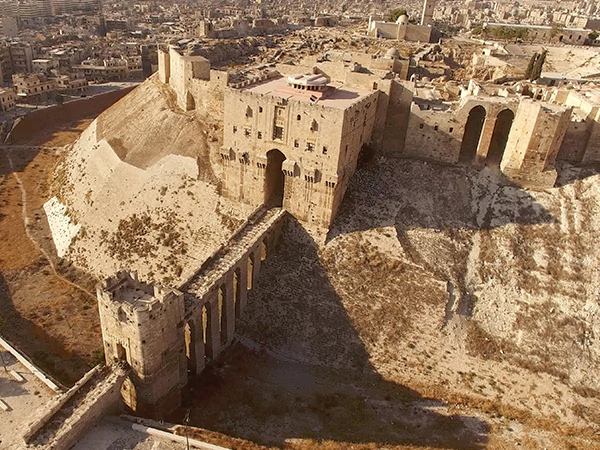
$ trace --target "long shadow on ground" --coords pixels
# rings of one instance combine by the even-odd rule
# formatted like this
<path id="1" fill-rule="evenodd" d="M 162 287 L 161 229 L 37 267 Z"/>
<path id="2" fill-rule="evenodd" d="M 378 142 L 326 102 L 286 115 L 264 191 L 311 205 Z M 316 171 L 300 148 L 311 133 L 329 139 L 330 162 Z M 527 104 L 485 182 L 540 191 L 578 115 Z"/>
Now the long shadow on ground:
<path id="1" fill-rule="evenodd" d="M 192 408 L 190 424 L 266 445 L 281 447 L 293 446 L 293 439 L 336 442 L 342 446 L 353 443 L 365 448 L 412 445 L 442 448 L 484 448 L 488 440 L 489 425 L 475 417 L 452 414 L 441 401 L 424 398 L 409 388 L 383 379 L 372 365 L 361 337 L 329 279 L 316 245 L 299 224 L 290 219 L 284 231 L 285 241 L 261 266 L 261 276 L 254 290 L 249 293 L 249 305 L 238 325 L 239 342 L 229 349 L 217 365 L 206 371 L 202 377 L 188 387 L 184 406 L 170 418 L 180 423 L 187 408 Z M 385 323 L 400 332 L 403 327 L 399 316 L 396 323 Z M 382 322 L 395 322 L 394 313 L 379 317 Z"/>

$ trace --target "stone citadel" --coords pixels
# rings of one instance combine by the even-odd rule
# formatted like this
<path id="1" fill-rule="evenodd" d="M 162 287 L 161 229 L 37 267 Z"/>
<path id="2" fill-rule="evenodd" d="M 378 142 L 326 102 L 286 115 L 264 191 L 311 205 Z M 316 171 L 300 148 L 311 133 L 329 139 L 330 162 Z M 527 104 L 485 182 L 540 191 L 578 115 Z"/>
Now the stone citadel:
<path id="1" fill-rule="evenodd" d="M 260 271 L 260 264 L 276 244 L 287 213 L 318 235 L 327 231 L 335 217 L 362 153 L 378 152 L 445 163 L 497 167 L 507 183 L 538 190 L 554 186 L 557 177 L 556 158 L 589 162 L 598 160 L 597 141 L 589 137 L 597 132 L 597 120 L 587 121 L 590 131 L 583 139 L 571 121 L 574 98 L 558 89 L 525 86 L 522 90 L 471 82 L 455 102 L 435 101 L 417 81 L 407 81 L 407 63 L 394 48 L 379 58 L 347 53 L 307 59 L 298 65 L 273 65 L 246 72 L 233 81 L 227 72 L 212 69 L 208 60 L 176 46 L 160 50 L 158 83 L 171 91 L 179 108 L 189 114 L 209 114 L 222 124 L 221 146 L 210 151 L 209 161 L 219 175 L 220 196 L 251 206 L 256 211 L 234 232 L 232 237 L 206 260 L 195 274 L 177 289 L 141 282 L 136 273 L 120 272 L 97 288 L 107 363 L 125 359 L 134 371 L 122 391 L 126 404 L 134 410 L 159 415 L 178 406 L 188 378 L 201 372 L 234 337 L 235 320 L 244 310 L 247 295 Z M 589 114 L 597 117 L 597 106 Z"/>

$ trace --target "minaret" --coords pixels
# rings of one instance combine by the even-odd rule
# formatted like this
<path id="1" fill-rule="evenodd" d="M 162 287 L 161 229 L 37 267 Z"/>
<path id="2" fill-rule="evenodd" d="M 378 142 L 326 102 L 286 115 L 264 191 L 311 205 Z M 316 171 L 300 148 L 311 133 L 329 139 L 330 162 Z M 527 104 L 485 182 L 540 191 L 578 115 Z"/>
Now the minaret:
<path id="1" fill-rule="evenodd" d="M 424 0 L 424 4 L 421 22 L 421 25 L 432 25 L 433 23 L 433 15 L 435 7 L 435 0 Z"/>

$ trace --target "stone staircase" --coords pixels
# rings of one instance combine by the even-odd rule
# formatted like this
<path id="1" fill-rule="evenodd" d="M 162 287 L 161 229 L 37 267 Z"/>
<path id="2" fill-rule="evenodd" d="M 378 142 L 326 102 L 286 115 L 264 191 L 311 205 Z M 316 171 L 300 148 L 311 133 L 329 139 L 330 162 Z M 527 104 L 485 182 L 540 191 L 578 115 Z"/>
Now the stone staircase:
<path id="1" fill-rule="evenodd" d="M 208 260 L 198 272 L 179 289 L 182 291 L 187 292 L 199 298 L 205 295 L 208 291 L 219 279 L 233 268 L 253 245 L 275 224 L 286 214 L 285 210 L 281 208 L 264 209 L 264 208 L 255 213 L 248 221 L 245 226 L 236 233 L 213 257 Z"/>

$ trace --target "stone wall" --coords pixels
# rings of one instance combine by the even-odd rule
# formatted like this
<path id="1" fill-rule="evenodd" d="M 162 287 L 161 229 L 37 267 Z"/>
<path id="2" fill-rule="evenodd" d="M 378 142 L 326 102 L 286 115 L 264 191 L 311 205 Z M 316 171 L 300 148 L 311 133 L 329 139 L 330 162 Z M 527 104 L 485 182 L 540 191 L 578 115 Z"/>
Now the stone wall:
<path id="1" fill-rule="evenodd" d="M 127 405 L 133 410 L 152 415 L 156 412 L 157 405 L 178 403 L 178 389 L 187 383 L 187 372 L 185 356 L 182 352 L 173 349 L 182 349 L 184 345 L 183 334 L 184 303 L 182 293 L 174 289 L 160 287 L 141 282 L 137 278 L 137 274 L 121 272 L 115 277 L 107 280 L 97 287 L 100 320 L 103 332 L 103 341 L 107 364 L 125 360 L 134 371 L 129 388 L 134 390 L 125 400 Z"/>
<path id="2" fill-rule="evenodd" d="M 24 437 L 25 442 L 38 449 L 57 450 L 66 450 L 72 447 L 82 435 L 92 427 L 104 416 L 108 414 L 116 413 L 121 409 L 120 390 L 123 383 L 127 376 L 127 371 L 118 365 L 109 367 L 97 368 L 91 371 L 70 390 L 47 407 L 48 411 L 42 411 L 40 418 L 32 423 L 29 430 Z"/>
<path id="3" fill-rule="evenodd" d="M 268 152 L 275 149 L 280 151 L 286 158 L 282 168 L 285 174 L 284 207 L 293 215 L 304 222 L 328 228 L 340 203 L 350 177 L 355 170 L 357 158 L 363 144 L 370 142 L 376 116 L 378 91 L 373 91 L 364 98 L 346 108 L 328 107 L 306 101 L 291 100 L 282 102 L 280 98 L 231 89 L 226 92 L 225 99 L 224 146 L 222 153 L 223 175 L 223 194 L 228 197 L 257 206 L 265 201 L 265 184 Z M 275 123 L 285 130 L 282 139 L 274 137 Z"/>
<path id="4" fill-rule="evenodd" d="M 523 99 L 520 103 L 508 141 L 505 154 L 501 164 L 501 169 L 503 173 L 516 183 L 522 186 L 534 188 L 545 188 L 553 186 L 558 176 L 554 165 L 561 143 L 569 124 L 570 109 L 554 105 L 542 104 L 530 99 Z"/>
<path id="5" fill-rule="evenodd" d="M 176 47 L 170 47 L 168 53 L 159 49 L 159 80 L 165 84 L 169 84 L 176 94 L 177 104 L 182 110 L 187 111 L 197 110 L 201 113 L 221 118 L 223 107 L 223 93 L 228 83 L 228 76 L 227 72 L 211 69 L 210 61 L 202 56 L 184 56 Z"/>

